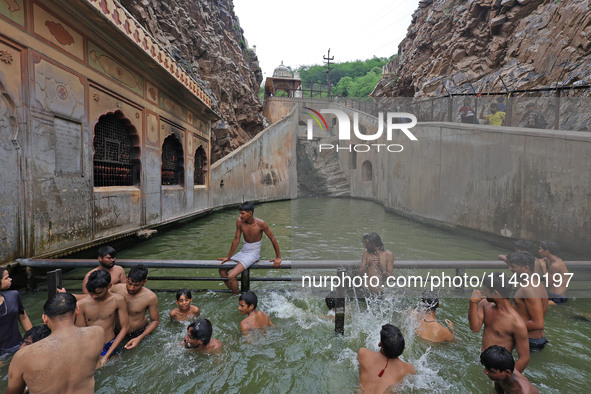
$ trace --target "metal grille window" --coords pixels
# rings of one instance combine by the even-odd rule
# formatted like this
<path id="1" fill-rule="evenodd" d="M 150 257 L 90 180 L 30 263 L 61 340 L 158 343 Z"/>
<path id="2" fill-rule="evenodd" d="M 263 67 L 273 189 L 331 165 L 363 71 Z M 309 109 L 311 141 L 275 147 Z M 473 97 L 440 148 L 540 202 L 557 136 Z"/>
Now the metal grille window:
<path id="1" fill-rule="evenodd" d="M 94 129 L 94 157 L 93 161 L 94 183 L 94 187 L 115 186 L 131 186 L 139 182 L 139 160 L 134 160 L 134 145 L 131 131 L 117 115 L 113 113 L 109 113 L 100 117 Z"/>
<path id="2" fill-rule="evenodd" d="M 204 149 L 200 146 L 195 153 L 195 160 L 194 183 L 196 185 L 205 185 L 206 176 L 207 168 L 207 161 Z"/>
<path id="3" fill-rule="evenodd" d="M 183 151 L 181 143 L 174 135 L 171 135 L 165 139 L 162 149 L 162 156 L 161 185 L 182 185 L 184 173 L 183 164 Z"/>

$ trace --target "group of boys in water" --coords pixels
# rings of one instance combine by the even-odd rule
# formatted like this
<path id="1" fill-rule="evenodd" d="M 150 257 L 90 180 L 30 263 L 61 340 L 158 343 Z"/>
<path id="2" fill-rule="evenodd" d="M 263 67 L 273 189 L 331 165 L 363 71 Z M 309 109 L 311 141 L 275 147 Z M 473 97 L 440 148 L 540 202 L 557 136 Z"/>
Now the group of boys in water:
<path id="1" fill-rule="evenodd" d="M 149 270 L 141 264 L 131 269 L 127 277 L 122 267 L 115 265 L 116 251 L 107 245 L 99 250 L 99 266 L 87 273 L 83 282 L 83 294 L 71 295 L 63 289 L 45 303 L 42 319 L 47 328 L 25 333 L 25 340 L 36 343 L 24 346 L 14 355 L 9 368 L 7 393 L 23 393 L 26 386 L 30 392 L 94 392 L 94 370 L 103 366 L 110 357 L 116 354 L 124 341 L 124 349 L 132 349 L 155 330 L 160 323 L 157 296 L 145 286 Z M 471 296 L 468 315 L 471 330 L 478 333 L 484 324 L 481 359 L 485 373 L 494 381 L 497 392 L 518 393 L 534 393 L 538 392 L 522 373 L 528 364 L 530 351 L 540 350 L 548 343 L 544 335 L 544 319 L 551 294 L 554 302 L 566 302 L 566 286 L 546 288 L 531 281 L 523 282 L 514 295 L 514 304 L 510 303 L 511 287 L 497 272 L 484 282 L 484 290 L 475 290 Z M 382 393 L 403 380 L 405 376 L 416 373 L 413 366 L 399 359 L 405 347 L 403 335 L 397 327 L 387 323 L 382 326 L 378 353 L 361 347 L 358 353 L 361 392 Z M 254 206 L 247 201 L 239 207 L 240 215 L 236 223 L 236 233 L 227 257 L 219 259 L 223 263 L 232 260 L 237 263 L 233 269 L 221 268 L 220 273 L 229 289 L 238 294 L 237 276 L 260 258 L 260 246 L 263 232 L 270 238 L 276 254 L 273 267 L 279 267 L 281 259 L 278 243 L 265 222 L 253 216 Z M 170 312 L 171 319 L 179 321 L 197 319 L 190 324 L 182 343 L 185 348 L 197 349 L 205 353 L 216 353 L 223 347 L 219 340 L 212 338 L 212 323 L 200 317 L 200 309 L 191 304 L 191 291 L 184 289 L 176 293 L 177 308 Z M 498 257 L 505 261 L 511 271 L 520 274 L 547 273 L 567 273 L 565 263 L 557 255 L 559 246 L 546 240 L 540 244 L 540 260 L 530 254 L 531 244 L 518 240 L 515 253 Z M 385 280 L 393 271 L 394 255 L 385 247 L 377 233 L 369 233 L 362 238 L 365 247 L 359 272 Z M 433 292 L 425 292 L 422 297 L 423 313 L 416 335 L 430 342 L 444 342 L 454 340 L 453 323 L 446 321 L 448 328 L 437 321 L 436 314 L 439 301 Z M 268 315 L 257 310 L 257 296 L 249 291 L 240 295 L 238 310 L 247 317 L 240 324 L 242 332 L 274 326 Z M 245 244 L 239 254 L 233 255 L 242 235 Z M 517 362 L 512 355 L 513 348 L 518 352 Z M 55 370 L 64 371 L 57 379 Z"/>

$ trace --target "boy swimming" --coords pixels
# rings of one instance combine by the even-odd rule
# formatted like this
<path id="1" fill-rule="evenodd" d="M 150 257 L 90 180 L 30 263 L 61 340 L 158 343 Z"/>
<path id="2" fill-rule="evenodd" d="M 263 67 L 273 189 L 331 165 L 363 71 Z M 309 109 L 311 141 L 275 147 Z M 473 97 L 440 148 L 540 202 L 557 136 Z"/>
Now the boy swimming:
<path id="1" fill-rule="evenodd" d="M 191 305 L 192 299 L 192 294 L 190 290 L 186 289 L 182 289 L 176 292 L 176 303 L 178 307 L 172 310 L 169 314 L 171 320 L 180 321 L 185 321 L 194 318 L 199 317 L 200 313 L 200 309 L 196 305 Z"/>
<path id="2" fill-rule="evenodd" d="M 240 295 L 239 300 L 239 311 L 244 315 L 248 315 L 240 324 L 242 332 L 246 332 L 251 330 L 269 327 L 274 325 L 267 314 L 261 311 L 256 310 L 258 300 L 256 295 L 252 291 L 248 291 Z"/>

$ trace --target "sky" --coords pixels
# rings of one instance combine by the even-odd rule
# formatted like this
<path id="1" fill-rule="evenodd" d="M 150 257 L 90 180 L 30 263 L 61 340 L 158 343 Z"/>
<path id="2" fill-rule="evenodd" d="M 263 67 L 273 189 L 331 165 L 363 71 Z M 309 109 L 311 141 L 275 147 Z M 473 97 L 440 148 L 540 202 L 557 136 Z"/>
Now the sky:
<path id="1" fill-rule="evenodd" d="M 323 57 L 328 56 L 328 49 L 335 62 L 341 62 L 368 59 L 374 57 L 389 57 L 397 53 L 399 44 L 406 35 L 413 13 L 418 7 L 419 0 L 340 0 L 302 0 L 291 2 L 272 0 L 233 0 L 235 13 L 244 32 L 244 36 L 251 48 L 256 45 L 256 51 L 264 78 L 272 76 L 273 70 L 282 63 L 294 69 L 301 65 L 323 64 Z"/>

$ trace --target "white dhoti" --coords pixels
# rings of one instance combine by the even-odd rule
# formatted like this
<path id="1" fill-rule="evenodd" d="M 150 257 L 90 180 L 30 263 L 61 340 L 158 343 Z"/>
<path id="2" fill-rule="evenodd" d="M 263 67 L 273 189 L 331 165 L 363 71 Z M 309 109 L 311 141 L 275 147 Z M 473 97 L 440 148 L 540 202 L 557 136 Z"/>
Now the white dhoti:
<path id="1" fill-rule="evenodd" d="M 247 270 L 249 267 L 260 259 L 260 251 L 262 242 L 262 238 L 259 242 L 251 243 L 244 242 L 241 250 L 230 259 L 232 260 L 241 263 Z"/>

